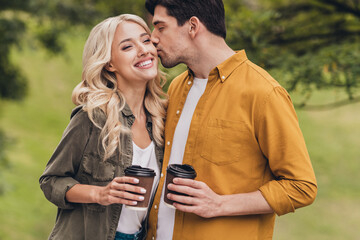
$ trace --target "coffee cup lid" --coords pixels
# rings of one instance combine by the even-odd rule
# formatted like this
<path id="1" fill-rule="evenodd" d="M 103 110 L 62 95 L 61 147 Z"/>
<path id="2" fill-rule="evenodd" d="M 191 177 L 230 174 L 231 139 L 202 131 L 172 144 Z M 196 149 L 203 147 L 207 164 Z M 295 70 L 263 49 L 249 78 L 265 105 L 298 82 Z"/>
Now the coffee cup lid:
<path id="1" fill-rule="evenodd" d="M 175 177 L 188 178 L 194 179 L 197 175 L 196 171 L 194 169 L 191 165 L 185 164 L 170 164 L 167 168 L 167 172 L 168 172 L 175 176 Z"/>
<path id="2" fill-rule="evenodd" d="M 153 169 L 147 168 L 142 167 L 138 165 L 132 165 L 128 167 L 124 171 L 126 175 L 140 176 L 145 177 L 152 177 L 156 175 L 155 171 Z"/>

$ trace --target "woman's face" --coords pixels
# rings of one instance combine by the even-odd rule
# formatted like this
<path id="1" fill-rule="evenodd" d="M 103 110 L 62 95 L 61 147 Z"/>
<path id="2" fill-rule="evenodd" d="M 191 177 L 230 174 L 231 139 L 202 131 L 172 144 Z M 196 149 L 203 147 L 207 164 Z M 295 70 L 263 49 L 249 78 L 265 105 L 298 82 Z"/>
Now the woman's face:
<path id="1" fill-rule="evenodd" d="M 150 36 L 142 26 L 132 21 L 124 21 L 117 26 L 117 27 L 112 45 L 111 54 L 111 60 L 107 69 L 110 71 L 115 73 L 119 86 L 132 86 L 136 87 L 143 86 L 150 80 L 156 78 L 158 71 L 158 66 L 157 53 L 156 49 L 150 40 Z"/>

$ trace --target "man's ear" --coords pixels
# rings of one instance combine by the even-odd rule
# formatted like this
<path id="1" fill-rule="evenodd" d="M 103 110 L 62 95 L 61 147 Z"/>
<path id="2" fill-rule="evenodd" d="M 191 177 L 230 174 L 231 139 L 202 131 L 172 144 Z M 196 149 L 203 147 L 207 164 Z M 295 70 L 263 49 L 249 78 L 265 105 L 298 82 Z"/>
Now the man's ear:
<path id="1" fill-rule="evenodd" d="M 200 20 L 196 17 L 194 16 L 189 19 L 189 34 L 193 39 L 196 36 L 199 31 L 201 23 Z"/>

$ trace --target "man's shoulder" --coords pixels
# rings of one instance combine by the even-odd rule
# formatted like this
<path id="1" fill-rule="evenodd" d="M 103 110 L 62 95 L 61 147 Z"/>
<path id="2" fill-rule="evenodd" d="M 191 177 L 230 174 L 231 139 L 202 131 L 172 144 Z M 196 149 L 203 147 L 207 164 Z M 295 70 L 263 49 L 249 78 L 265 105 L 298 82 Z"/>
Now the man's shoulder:
<path id="1" fill-rule="evenodd" d="M 253 81 L 259 81 L 260 85 L 261 85 L 264 87 L 268 87 L 272 88 L 280 86 L 279 82 L 272 77 L 265 69 L 261 67 L 249 60 L 248 59 L 245 63 L 249 73 L 248 76 Z"/>
<path id="2" fill-rule="evenodd" d="M 189 71 L 187 70 L 183 72 L 174 78 L 171 84 L 175 84 L 178 85 L 184 82 L 184 80 L 188 78 L 189 76 Z"/>
<path id="3" fill-rule="evenodd" d="M 236 93 L 245 92 L 247 96 L 256 96 L 256 98 L 260 99 L 266 96 L 277 88 L 283 88 L 278 81 L 273 78 L 266 70 L 249 60 L 248 59 L 236 67 L 228 78 L 225 82 L 229 91 Z M 240 96 L 242 95 L 236 94 L 234 96 Z"/>
<path id="4" fill-rule="evenodd" d="M 185 82 L 185 81 L 189 76 L 189 71 L 187 70 L 185 71 L 174 78 L 170 84 L 168 91 L 169 96 L 172 93 L 173 89 L 178 89 L 179 86 Z"/>

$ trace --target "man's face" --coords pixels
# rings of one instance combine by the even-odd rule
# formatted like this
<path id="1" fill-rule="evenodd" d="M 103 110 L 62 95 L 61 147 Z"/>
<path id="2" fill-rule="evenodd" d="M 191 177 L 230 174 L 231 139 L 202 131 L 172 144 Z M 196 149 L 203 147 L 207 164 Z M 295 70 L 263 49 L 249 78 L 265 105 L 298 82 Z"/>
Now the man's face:
<path id="1" fill-rule="evenodd" d="M 178 26 L 176 18 L 168 15 L 165 7 L 158 5 L 155 9 L 153 20 L 154 29 L 152 33 L 151 39 L 156 47 L 163 66 L 167 68 L 173 67 L 180 63 L 186 63 L 187 56 L 186 55 L 186 50 L 188 46 L 187 36 L 188 34 L 188 24 L 186 23 L 182 26 Z"/>

